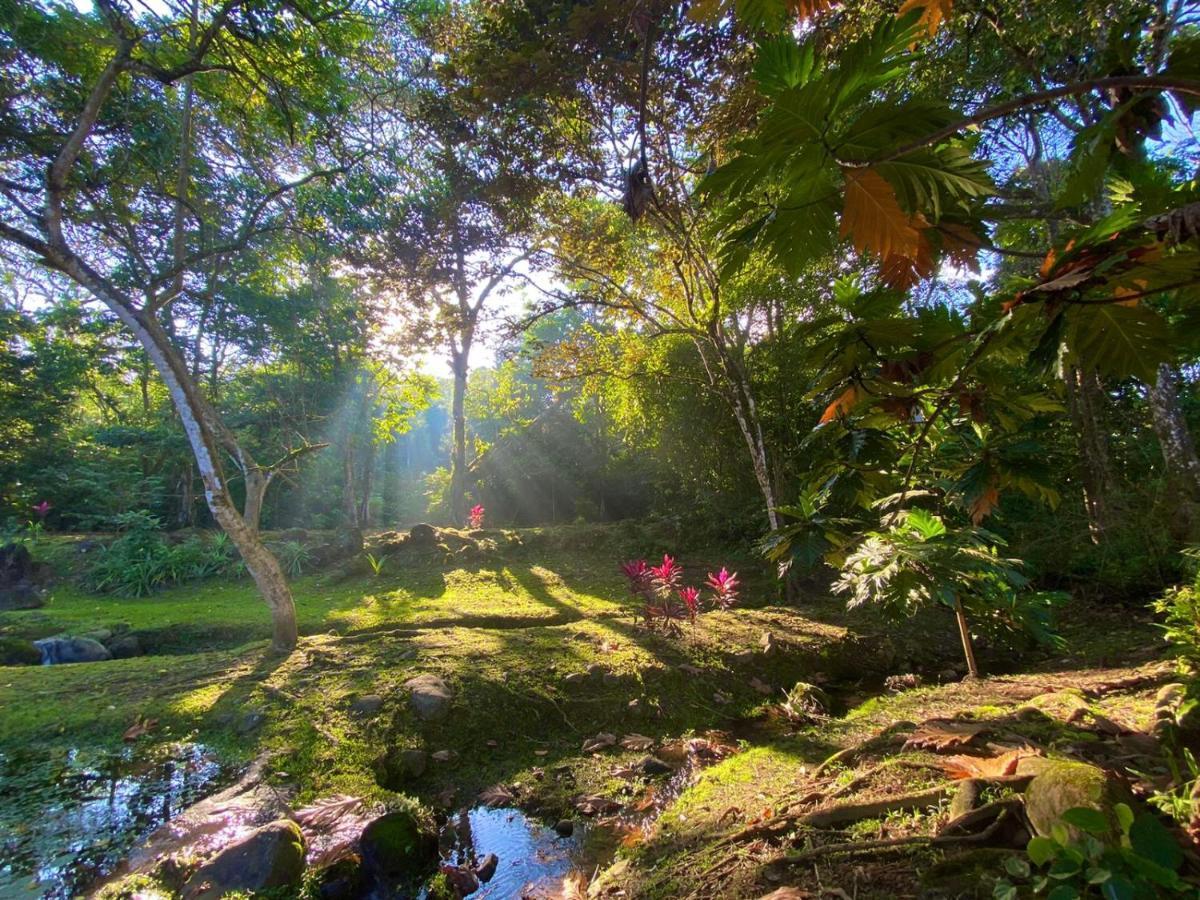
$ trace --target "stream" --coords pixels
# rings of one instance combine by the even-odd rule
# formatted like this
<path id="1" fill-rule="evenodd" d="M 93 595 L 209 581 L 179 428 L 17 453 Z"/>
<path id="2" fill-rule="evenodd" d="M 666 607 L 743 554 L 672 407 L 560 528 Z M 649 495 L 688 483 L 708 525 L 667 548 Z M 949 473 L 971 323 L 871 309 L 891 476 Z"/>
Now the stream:
<path id="1" fill-rule="evenodd" d="M 139 841 L 178 812 L 220 785 L 222 769 L 202 744 L 178 743 L 104 753 L 75 750 L 51 755 L 26 752 L 0 755 L 0 896 L 6 900 L 71 898 L 113 870 Z"/>

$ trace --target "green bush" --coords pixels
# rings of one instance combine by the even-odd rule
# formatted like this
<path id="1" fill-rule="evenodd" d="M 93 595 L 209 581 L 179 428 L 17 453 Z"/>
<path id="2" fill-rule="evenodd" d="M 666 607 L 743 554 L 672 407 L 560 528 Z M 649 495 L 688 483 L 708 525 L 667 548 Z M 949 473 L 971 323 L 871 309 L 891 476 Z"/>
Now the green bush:
<path id="1" fill-rule="evenodd" d="M 197 535 L 177 544 L 171 544 L 162 530 L 160 519 L 146 512 L 140 511 L 117 516 L 116 524 L 123 530 L 121 536 L 97 554 L 85 577 L 85 583 L 93 591 L 132 598 L 145 596 L 159 587 L 221 575 L 233 574 L 240 566 L 228 537 L 222 534 L 207 540 Z"/>
<path id="2" fill-rule="evenodd" d="M 1008 877 L 998 880 L 993 890 L 996 900 L 1011 900 L 1030 895 L 1062 900 L 1100 896 L 1108 900 L 1131 900 L 1189 893 L 1195 891 L 1178 874 L 1184 855 L 1169 830 L 1154 816 L 1148 814 L 1136 815 L 1126 804 L 1116 804 L 1114 808 L 1120 832 L 1116 841 L 1110 839 L 1111 824 L 1108 817 L 1094 809 L 1080 807 L 1067 810 L 1051 835 L 1032 838 L 1027 847 L 1028 861 L 1017 857 L 1008 858 L 1005 866 Z M 1072 838 L 1066 826 L 1074 826 L 1082 835 Z"/>

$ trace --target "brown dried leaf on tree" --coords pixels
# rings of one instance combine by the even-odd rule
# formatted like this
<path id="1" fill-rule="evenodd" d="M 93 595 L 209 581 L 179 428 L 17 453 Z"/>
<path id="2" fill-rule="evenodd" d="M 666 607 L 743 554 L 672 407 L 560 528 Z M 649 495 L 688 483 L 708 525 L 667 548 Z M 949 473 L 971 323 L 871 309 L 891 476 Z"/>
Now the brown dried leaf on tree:
<path id="1" fill-rule="evenodd" d="M 872 168 L 844 168 L 845 192 L 840 228 L 842 238 L 849 238 L 857 250 L 864 253 L 870 253 L 885 261 L 894 256 L 917 260 L 922 254 L 923 228 L 926 224 L 923 219 L 911 216 L 900 207 L 894 190 L 885 178 Z"/>
<path id="2" fill-rule="evenodd" d="M 973 739 L 987 730 L 986 725 L 978 723 L 943 719 L 931 719 L 920 725 L 904 744 L 905 749 L 928 749 L 937 752 L 952 749 L 969 744 Z"/>
<path id="3" fill-rule="evenodd" d="M 953 0 L 907 0 L 899 9 L 897 15 L 903 16 L 915 9 L 921 8 L 922 12 L 919 23 L 924 25 L 930 37 L 935 34 L 944 20 L 948 18 L 952 10 Z"/>

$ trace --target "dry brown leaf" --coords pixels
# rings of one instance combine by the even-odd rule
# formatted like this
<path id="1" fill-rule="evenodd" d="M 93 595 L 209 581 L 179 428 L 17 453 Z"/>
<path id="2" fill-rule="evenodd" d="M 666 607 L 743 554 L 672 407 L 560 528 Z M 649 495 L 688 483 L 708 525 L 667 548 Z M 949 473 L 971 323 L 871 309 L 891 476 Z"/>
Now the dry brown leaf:
<path id="1" fill-rule="evenodd" d="M 342 819 L 359 811 L 363 806 L 363 799 L 347 795 L 335 795 L 315 802 L 311 805 L 294 813 L 295 820 L 301 825 L 314 829 L 321 829 L 333 827 Z"/>
<path id="2" fill-rule="evenodd" d="M 595 736 L 586 740 L 581 748 L 583 753 L 591 753 L 611 747 L 617 743 L 616 736 L 610 733 L 600 733 Z"/>
<path id="3" fill-rule="evenodd" d="M 480 802 L 489 807 L 500 807 L 514 804 L 517 800 L 516 796 L 510 788 L 502 784 L 497 784 L 485 789 L 480 793 L 479 798 Z"/>
<path id="4" fill-rule="evenodd" d="M 145 735 L 150 733 L 158 724 L 158 720 L 139 717 L 137 721 L 123 733 L 123 740 L 127 742 L 132 742 Z"/>
<path id="5" fill-rule="evenodd" d="M 977 736 L 987 730 L 986 726 L 978 723 L 938 719 L 931 719 L 922 724 L 905 742 L 904 747 L 914 749 L 928 749 L 936 751 L 951 749 L 968 744 Z"/>
<path id="6" fill-rule="evenodd" d="M 575 871 L 564 876 L 558 894 L 559 900 L 587 900 L 587 878 L 582 874 Z"/>
<path id="7" fill-rule="evenodd" d="M 655 743 L 655 739 L 636 733 L 632 733 L 621 738 L 620 742 L 620 746 L 624 749 L 632 751 L 643 751 L 648 750 L 653 747 Z"/>
<path id="8" fill-rule="evenodd" d="M 969 513 L 973 524 L 978 527 L 999 503 L 999 491 L 995 485 L 989 484 L 985 489 L 970 505 Z"/>
<path id="9" fill-rule="evenodd" d="M 899 9 L 897 15 L 902 17 L 912 10 L 919 8 L 923 10 L 919 23 L 925 26 L 929 35 L 935 35 L 942 22 L 950 15 L 952 10 L 953 0 L 907 0 Z"/>
<path id="10" fill-rule="evenodd" d="M 919 233 L 916 255 L 910 256 L 893 253 L 884 258 L 880 270 L 881 279 L 890 287 L 901 290 L 908 290 L 937 273 L 937 266 L 932 246 L 924 230 Z M 924 220 L 919 217 L 914 217 L 913 224 L 923 224 Z"/>
<path id="11" fill-rule="evenodd" d="M 1016 774 L 1018 765 L 1021 759 L 1040 754 L 1031 749 L 1018 749 L 990 757 L 980 757 L 960 755 L 948 757 L 942 764 L 944 771 L 953 779 L 975 778 L 987 780 Z"/>
<path id="12" fill-rule="evenodd" d="M 789 7 L 799 19 L 804 20 L 810 19 L 822 12 L 830 8 L 834 5 L 834 0 L 790 0 Z"/>
<path id="13" fill-rule="evenodd" d="M 820 423 L 825 424 L 841 416 L 846 415 L 867 395 L 865 389 L 855 381 L 826 408 L 821 417 Z"/>
<path id="14" fill-rule="evenodd" d="M 922 235 L 916 220 L 905 212 L 898 203 L 894 190 L 884 177 L 871 167 L 844 168 L 845 193 L 840 233 L 843 238 L 848 237 L 859 252 L 871 253 L 886 261 L 890 256 L 900 256 L 915 259 L 920 256 Z"/>

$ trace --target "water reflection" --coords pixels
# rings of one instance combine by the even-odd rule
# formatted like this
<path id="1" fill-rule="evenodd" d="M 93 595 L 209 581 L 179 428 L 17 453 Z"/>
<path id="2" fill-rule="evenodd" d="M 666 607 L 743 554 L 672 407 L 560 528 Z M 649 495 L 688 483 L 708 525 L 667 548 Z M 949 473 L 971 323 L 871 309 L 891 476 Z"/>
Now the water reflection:
<path id="1" fill-rule="evenodd" d="M 142 748 L 127 748 L 112 754 L 85 753 L 80 751 L 0 754 L 0 897 L 10 900 L 71 898 L 111 871 L 140 839 L 214 787 L 221 770 L 212 755 L 199 743 L 174 743 Z"/>

